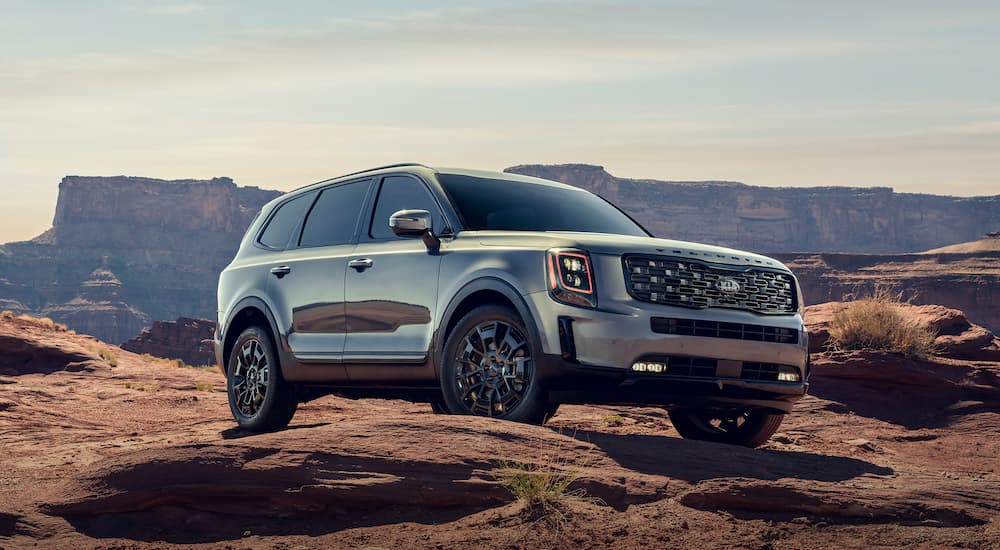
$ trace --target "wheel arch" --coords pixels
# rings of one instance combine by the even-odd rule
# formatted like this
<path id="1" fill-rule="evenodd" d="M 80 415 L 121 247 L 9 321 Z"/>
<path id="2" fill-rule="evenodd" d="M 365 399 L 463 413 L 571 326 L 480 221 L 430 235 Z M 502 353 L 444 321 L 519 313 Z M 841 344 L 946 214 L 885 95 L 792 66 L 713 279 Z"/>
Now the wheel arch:
<path id="1" fill-rule="evenodd" d="M 223 342 L 221 359 L 223 372 L 228 376 L 227 369 L 228 361 L 234 345 L 240 334 L 247 328 L 251 326 L 260 326 L 269 332 L 279 355 L 279 361 L 282 357 L 282 341 L 274 317 L 266 303 L 258 297 L 247 297 L 236 304 L 226 322 L 222 336 Z"/>
<path id="2" fill-rule="evenodd" d="M 473 280 L 466 284 L 454 295 L 445 309 L 435 333 L 432 349 L 432 357 L 435 376 L 439 376 L 439 360 L 448 336 L 463 316 L 477 307 L 490 304 L 499 304 L 509 306 L 516 311 L 540 347 L 541 343 L 537 322 L 524 299 L 514 286 L 500 278 L 489 276 Z"/>

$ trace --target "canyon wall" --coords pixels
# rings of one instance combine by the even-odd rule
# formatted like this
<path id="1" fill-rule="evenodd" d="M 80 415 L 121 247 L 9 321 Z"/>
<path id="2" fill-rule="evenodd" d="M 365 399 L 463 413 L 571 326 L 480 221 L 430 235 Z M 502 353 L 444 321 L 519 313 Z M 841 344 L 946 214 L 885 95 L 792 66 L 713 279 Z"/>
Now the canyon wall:
<path id="1" fill-rule="evenodd" d="M 959 253 L 936 253 L 885 255 L 843 254 L 775 254 L 774 256 L 788 265 L 798 277 L 807 305 L 836 301 L 846 301 L 866 296 L 879 288 L 899 293 L 904 300 L 917 304 L 937 304 L 964 311 L 969 319 L 995 332 L 1000 332 L 1000 250 L 984 250 Z"/>
<path id="2" fill-rule="evenodd" d="M 764 188 L 729 182 L 668 182 L 616 178 L 597 165 L 526 166 L 507 170 L 562 181 L 593 191 L 616 203 L 658 236 L 725 245 L 774 255 L 789 263 L 800 277 L 808 304 L 843 299 L 887 281 L 918 303 L 936 303 L 966 311 L 972 320 L 1000 332 L 1000 252 L 992 239 L 930 254 L 910 253 L 968 241 L 1000 229 L 1000 196 L 968 198 L 894 193 L 888 188 Z M 62 180 L 52 228 L 35 239 L 0 246 L 0 309 L 50 317 L 77 330 L 116 344 L 134 337 L 155 321 L 183 317 L 215 319 L 217 275 L 231 259 L 245 229 L 261 206 L 281 193 L 237 184 L 228 178 L 169 181 L 149 178 L 68 176 Z"/>
<path id="3" fill-rule="evenodd" d="M 922 251 L 951 244 L 975 240 L 986 233 L 1000 230 L 1000 196 L 966 198 L 919 194 L 896 193 L 890 188 L 819 187 L 813 188 L 774 188 L 753 186 L 732 182 L 678 182 L 616 178 L 597 165 L 569 164 L 565 165 L 523 165 L 509 168 L 505 171 L 564 182 L 595 192 L 619 206 L 654 234 L 661 237 L 715 244 L 764 253 L 795 252 L 901 253 Z"/>
<path id="4" fill-rule="evenodd" d="M 230 178 L 168 181 L 148 178 L 68 176 L 62 180 L 52 228 L 31 241 L 12 243 L 0 247 L 0 308 L 46 316 L 77 330 L 116 344 L 133 337 L 154 320 L 187 316 L 215 318 L 217 275 L 232 258 L 244 231 L 262 205 L 281 193 L 236 185 Z"/>

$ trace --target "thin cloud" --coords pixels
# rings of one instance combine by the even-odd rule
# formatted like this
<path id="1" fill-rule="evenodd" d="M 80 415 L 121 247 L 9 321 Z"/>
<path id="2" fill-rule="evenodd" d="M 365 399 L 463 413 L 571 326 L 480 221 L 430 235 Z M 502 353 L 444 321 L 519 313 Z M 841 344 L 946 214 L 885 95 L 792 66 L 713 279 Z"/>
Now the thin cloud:
<path id="1" fill-rule="evenodd" d="M 152 15 L 175 16 L 188 16 L 205 11 L 209 8 L 206 4 L 192 3 L 173 3 L 171 4 L 163 4 L 147 8 L 145 11 Z"/>

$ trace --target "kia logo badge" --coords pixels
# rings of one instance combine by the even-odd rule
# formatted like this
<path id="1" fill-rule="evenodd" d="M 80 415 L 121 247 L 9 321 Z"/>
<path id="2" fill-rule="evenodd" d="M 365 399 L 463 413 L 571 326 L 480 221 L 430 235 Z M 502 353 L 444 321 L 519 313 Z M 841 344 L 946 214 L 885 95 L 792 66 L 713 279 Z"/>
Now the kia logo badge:
<path id="1" fill-rule="evenodd" d="M 735 293 L 740 291 L 740 286 L 738 282 L 734 279 L 722 278 L 717 283 L 717 287 L 721 292 L 729 294 Z"/>

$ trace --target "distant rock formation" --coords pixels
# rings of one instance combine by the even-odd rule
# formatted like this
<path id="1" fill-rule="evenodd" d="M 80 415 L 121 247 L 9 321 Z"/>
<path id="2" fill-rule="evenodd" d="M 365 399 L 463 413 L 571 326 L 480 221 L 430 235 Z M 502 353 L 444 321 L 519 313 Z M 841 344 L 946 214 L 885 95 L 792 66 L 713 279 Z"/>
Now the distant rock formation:
<path id="1" fill-rule="evenodd" d="M 172 319 L 184 316 L 215 317 L 217 275 L 234 255 L 245 228 L 263 205 L 281 193 L 252 187 L 237 187 L 230 178 L 173 181 L 133 177 L 91 177 L 68 176 L 61 181 L 53 227 L 35 239 L 0 246 L 0 308 L 47 316 L 73 329 L 116 344 L 136 335 L 154 319 Z"/>
<path id="2" fill-rule="evenodd" d="M 108 268 L 102 267 L 93 271 L 86 280 L 80 284 L 77 296 L 65 303 L 48 306 L 42 309 L 42 315 L 58 321 L 82 333 L 94 335 L 103 333 L 110 342 L 121 341 L 142 330 L 151 320 L 149 316 L 121 299 L 121 282 Z"/>
<path id="3" fill-rule="evenodd" d="M 214 348 L 211 341 L 216 324 L 211 320 L 182 317 L 174 321 L 155 321 L 151 328 L 145 329 L 137 336 L 123 343 L 120 348 L 139 354 L 147 353 L 157 357 L 182 360 L 186 363 L 194 366 L 215 364 Z"/>
<path id="4" fill-rule="evenodd" d="M 848 254 L 774 254 L 776 258 L 786 263 L 798 277 L 807 305 L 852 300 L 871 294 L 878 286 L 902 293 L 903 298 L 915 304 L 938 304 L 964 311 L 970 320 L 1000 333 L 1000 251 L 985 250 L 980 252 L 951 253 L 947 252 L 890 255 Z"/>
<path id="5" fill-rule="evenodd" d="M 813 188 L 773 188 L 718 181 L 686 182 L 626 179 L 613 176 L 599 166 L 580 164 L 560 165 L 524 165 L 512 167 L 505 171 L 564 182 L 595 192 L 619 206 L 656 235 L 661 237 L 723 245 L 762 253 L 806 252 L 896 253 L 921 251 L 961 242 L 972 241 L 988 231 L 996 231 L 1000 225 L 1000 196 L 964 198 L 921 194 L 896 193 L 890 188 L 817 187 Z"/>
<path id="6" fill-rule="evenodd" d="M 616 178 L 597 165 L 523 165 L 507 170 L 570 183 L 597 193 L 617 204 L 659 236 L 731 246 L 774 255 L 790 263 L 803 284 L 807 304 L 848 299 L 881 280 L 905 290 L 916 303 L 937 303 L 967 311 L 972 320 L 1000 332 L 1000 239 L 991 238 L 924 254 L 908 254 L 974 239 L 1000 227 L 1000 196 L 963 198 L 895 193 L 889 188 L 764 188 L 729 182 L 668 182 Z M 243 233 L 261 206 L 281 193 L 254 187 L 239 187 L 229 178 L 169 181 L 149 178 L 68 176 L 62 180 L 52 228 L 32 240 L 0 246 L 0 309 L 49 317 L 76 330 L 117 344 L 135 336 L 154 321 L 183 317 L 215 319 L 217 275 L 233 257 Z"/>
<path id="7" fill-rule="evenodd" d="M 961 243 L 926 251 L 927 254 L 944 253 L 970 253 L 993 252 L 1000 252 L 1000 232 L 991 232 L 986 234 L 983 238 L 976 241 L 965 243 Z"/>

